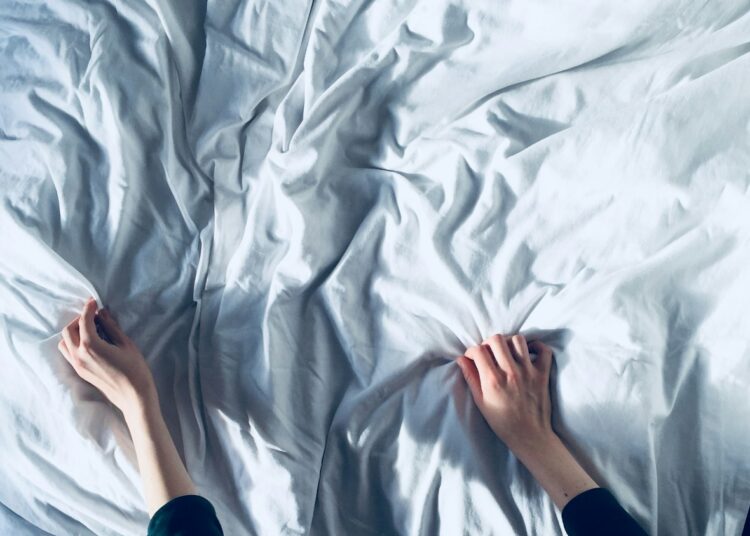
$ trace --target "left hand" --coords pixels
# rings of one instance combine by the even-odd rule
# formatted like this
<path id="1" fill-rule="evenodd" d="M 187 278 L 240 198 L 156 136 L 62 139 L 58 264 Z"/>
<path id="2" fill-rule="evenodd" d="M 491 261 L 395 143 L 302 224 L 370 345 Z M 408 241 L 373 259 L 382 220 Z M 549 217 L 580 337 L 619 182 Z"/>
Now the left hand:
<path id="1" fill-rule="evenodd" d="M 121 329 L 106 309 L 97 310 L 96 302 L 92 298 L 87 301 L 80 315 L 64 328 L 58 348 L 80 378 L 94 386 L 127 417 L 159 401 L 151 372 L 143 356 L 135 344 Z M 96 323 L 97 322 L 111 343 L 99 336 Z"/>

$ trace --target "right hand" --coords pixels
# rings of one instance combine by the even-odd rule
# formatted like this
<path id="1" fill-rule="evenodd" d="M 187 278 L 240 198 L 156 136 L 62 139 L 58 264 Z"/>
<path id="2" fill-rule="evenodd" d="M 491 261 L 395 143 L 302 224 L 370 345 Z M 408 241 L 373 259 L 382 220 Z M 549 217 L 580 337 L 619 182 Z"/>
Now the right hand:
<path id="1" fill-rule="evenodd" d="M 491 428 L 525 466 L 548 493 L 557 507 L 563 510 L 570 500 L 585 491 L 599 486 L 583 469 L 553 430 L 551 423 L 551 402 L 549 392 L 549 378 L 553 356 L 550 348 L 538 341 L 527 344 L 523 336 L 506 337 L 495 334 L 480 345 L 469 348 L 457 361 L 468 383 L 475 402 Z M 533 362 L 530 357 L 530 351 L 538 356 Z"/>
<path id="2" fill-rule="evenodd" d="M 529 449 L 535 449 L 555 437 L 551 424 L 551 404 L 549 392 L 549 379 L 552 360 L 552 350 L 540 341 L 528 343 L 521 334 L 512 336 L 494 335 L 479 345 L 471 347 L 457 361 L 468 384 L 475 402 L 488 424 L 496 434 L 517 456 Z M 538 356 L 533 362 L 530 357 L 529 350 Z"/>
<path id="3" fill-rule="evenodd" d="M 143 356 L 135 344 L 122 330 L 106 309 L 96 310 L 96 303 L 92 298 L 87 301 L 80 315 L 64 328 L 58 348 L 80 378 L 94 386 L 127 417 L 158 401 L 156 390 L 151 372 Z M 101 338 L 97 332 L 95 317 L 111 342 Z"/>

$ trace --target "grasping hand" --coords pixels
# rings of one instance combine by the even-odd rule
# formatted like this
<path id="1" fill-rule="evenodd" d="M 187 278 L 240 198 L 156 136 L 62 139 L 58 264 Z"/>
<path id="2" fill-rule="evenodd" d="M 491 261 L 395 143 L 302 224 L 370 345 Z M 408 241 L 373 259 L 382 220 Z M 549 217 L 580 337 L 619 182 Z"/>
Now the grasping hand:
<path id="1" fill-rule="evenodd" d="M 63 330 L 58 348 L 80 377 L 97 388 L 123 413 L 133 441 L 143 482 L 144 494 L 149 512 L 152 516 L 166 502 L 178 496 L 195 494 L 195 487 L 178 453 L 162 415 L 152 374 L 142 354 L 130 338 L 124 333 L 106 310 L 96 311 L 96 302 L 91 298 L 85 305 L 81 314 Z M 99 336 L 97 329 L 97 321 L 104 335 L 110 342 Z"/>
<path id="2" fill-rule="evenodd" d="M 549 392 L 549 378 L 552 361 L 552 350 L 539 341 L 527 344 L 523 336 L 506 337 L 495 334 L 480 345 L 468 348 L 464 356 L 459 357 L 458 363 L 470 388 L 474 401 L 490 426 L 497 435 L 529 470 L 549 494 L 556 505 L 561 509 L 574 497 L 583 492 L 598 486 L 575 459 L 551 427 L 551 402 Z M 537 356 L 535 360 L 531 360 L 529 349 Z"/>
<path id="3" fill-rule="evenodd" d="M 60 351 L 79 376 L 102 392 L 116 407 L 126 415 L 158 400 L 152 374 L 141 352 L 104 308 L 96 312 L 96 302 L 91 298 L 84 306 L 81 315 L 64 328 L 58 347 Z M 104 333 L 111 343 L 99 336 L 96 324 L 97 320 Z"/>
<path id="4" fill-rule="evenodd" d="M 538 340 L 527 345 L 526 339 L 520 334 L 512 337 L 494 335 L 479 345 L 468 348 L 463 356 L 458 359 L 458 363 L 470 388 L 474 400 L 489 425 L 500 439 L 514 452 L 539 443 L 554 434 L 551 425 L 551 405 L 548 385 L 552 359 L 552 350 Z M 538 356 L 533 362 L 530 357 L 529 349 Z"/>

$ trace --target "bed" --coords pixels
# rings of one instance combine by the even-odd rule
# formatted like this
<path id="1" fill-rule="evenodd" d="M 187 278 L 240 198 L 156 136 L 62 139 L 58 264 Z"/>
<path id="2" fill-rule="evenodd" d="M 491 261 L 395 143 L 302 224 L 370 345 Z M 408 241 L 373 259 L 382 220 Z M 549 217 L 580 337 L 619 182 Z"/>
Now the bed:
<path id="1" fill-rule="evenodd" d="M 213 502 L 228 534 L 291 535 L 563 534 L 559 512 L 530 475 L 491 432 L 475 407 L 454 361 L 466 347 L 495 332 L 521 332 L 548 342 L 555 352 L 553 425 L 583 464 L 651 534 L 739 535 L 750 499 L 749 315 L 745 314 L 750 285 L 750 8 L 744 1 L 520 2 L 422 0 L 22 1 L 0 3 L 0 427 L 0 528 L 4 534 L 142 535 L 148 522 L 128 432 L 116 411 L 76 376 L 56 349 L 59 334 L 90 294 L 111 309 L 143 350 L 154 372 L 168 425 L 200 491 Z"/>

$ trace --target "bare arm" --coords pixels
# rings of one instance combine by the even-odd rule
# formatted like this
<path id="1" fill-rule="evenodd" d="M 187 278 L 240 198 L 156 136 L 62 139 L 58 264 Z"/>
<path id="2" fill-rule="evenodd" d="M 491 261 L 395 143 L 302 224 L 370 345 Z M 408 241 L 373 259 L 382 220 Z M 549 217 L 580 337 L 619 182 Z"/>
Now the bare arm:
<path id="1" fill-rule="evenodd" d="M 599 487 L 578 463 L 553 430 L 551 424 L 551 403 L 549 393 L 549 378 L 552 361 L 552 350 L 541 342 L 527 343 L 523 336 L 506 337 L 495 334 L 480 345 L 469 348 L 463 356 L 459 357 L 458 363 L 467 381 L 476 404 L 493 430 L 527 468 L 550 496 L 558 508 L 563 509 L 570 500 L 582 492 Z M 537 355 L 532 361 L 529 350 Z"/>
<path id="2" fill-rule="evenodd" d="M 58 348 L 80 377 L 101 391 L 123 414 L 135 447 L 147 508 L 151 516 L 163 505 L 175 497 L 197 493 L 193 483 L 177 451 L 163 418 L 153 378 L 144 357 L 133 342 L 125 334 L 106 310 L 96 311 L 96 303 L 92 298 L 85 305 L 80 316 L 64 328 Z M 97 323 L 111 342 L 101 338 L 97 332 Z"/>
<path id="3" fill-rule="evenodd" d="M 173 498 L 186 495 L 196 494 L 196 489 L 177 451 L 163 418 L 157 402 L 155 406 L 146 406 L 124 416 L 131 434 L 137 456 L 147 508 L 151 517 L 163 505 Z"/>

